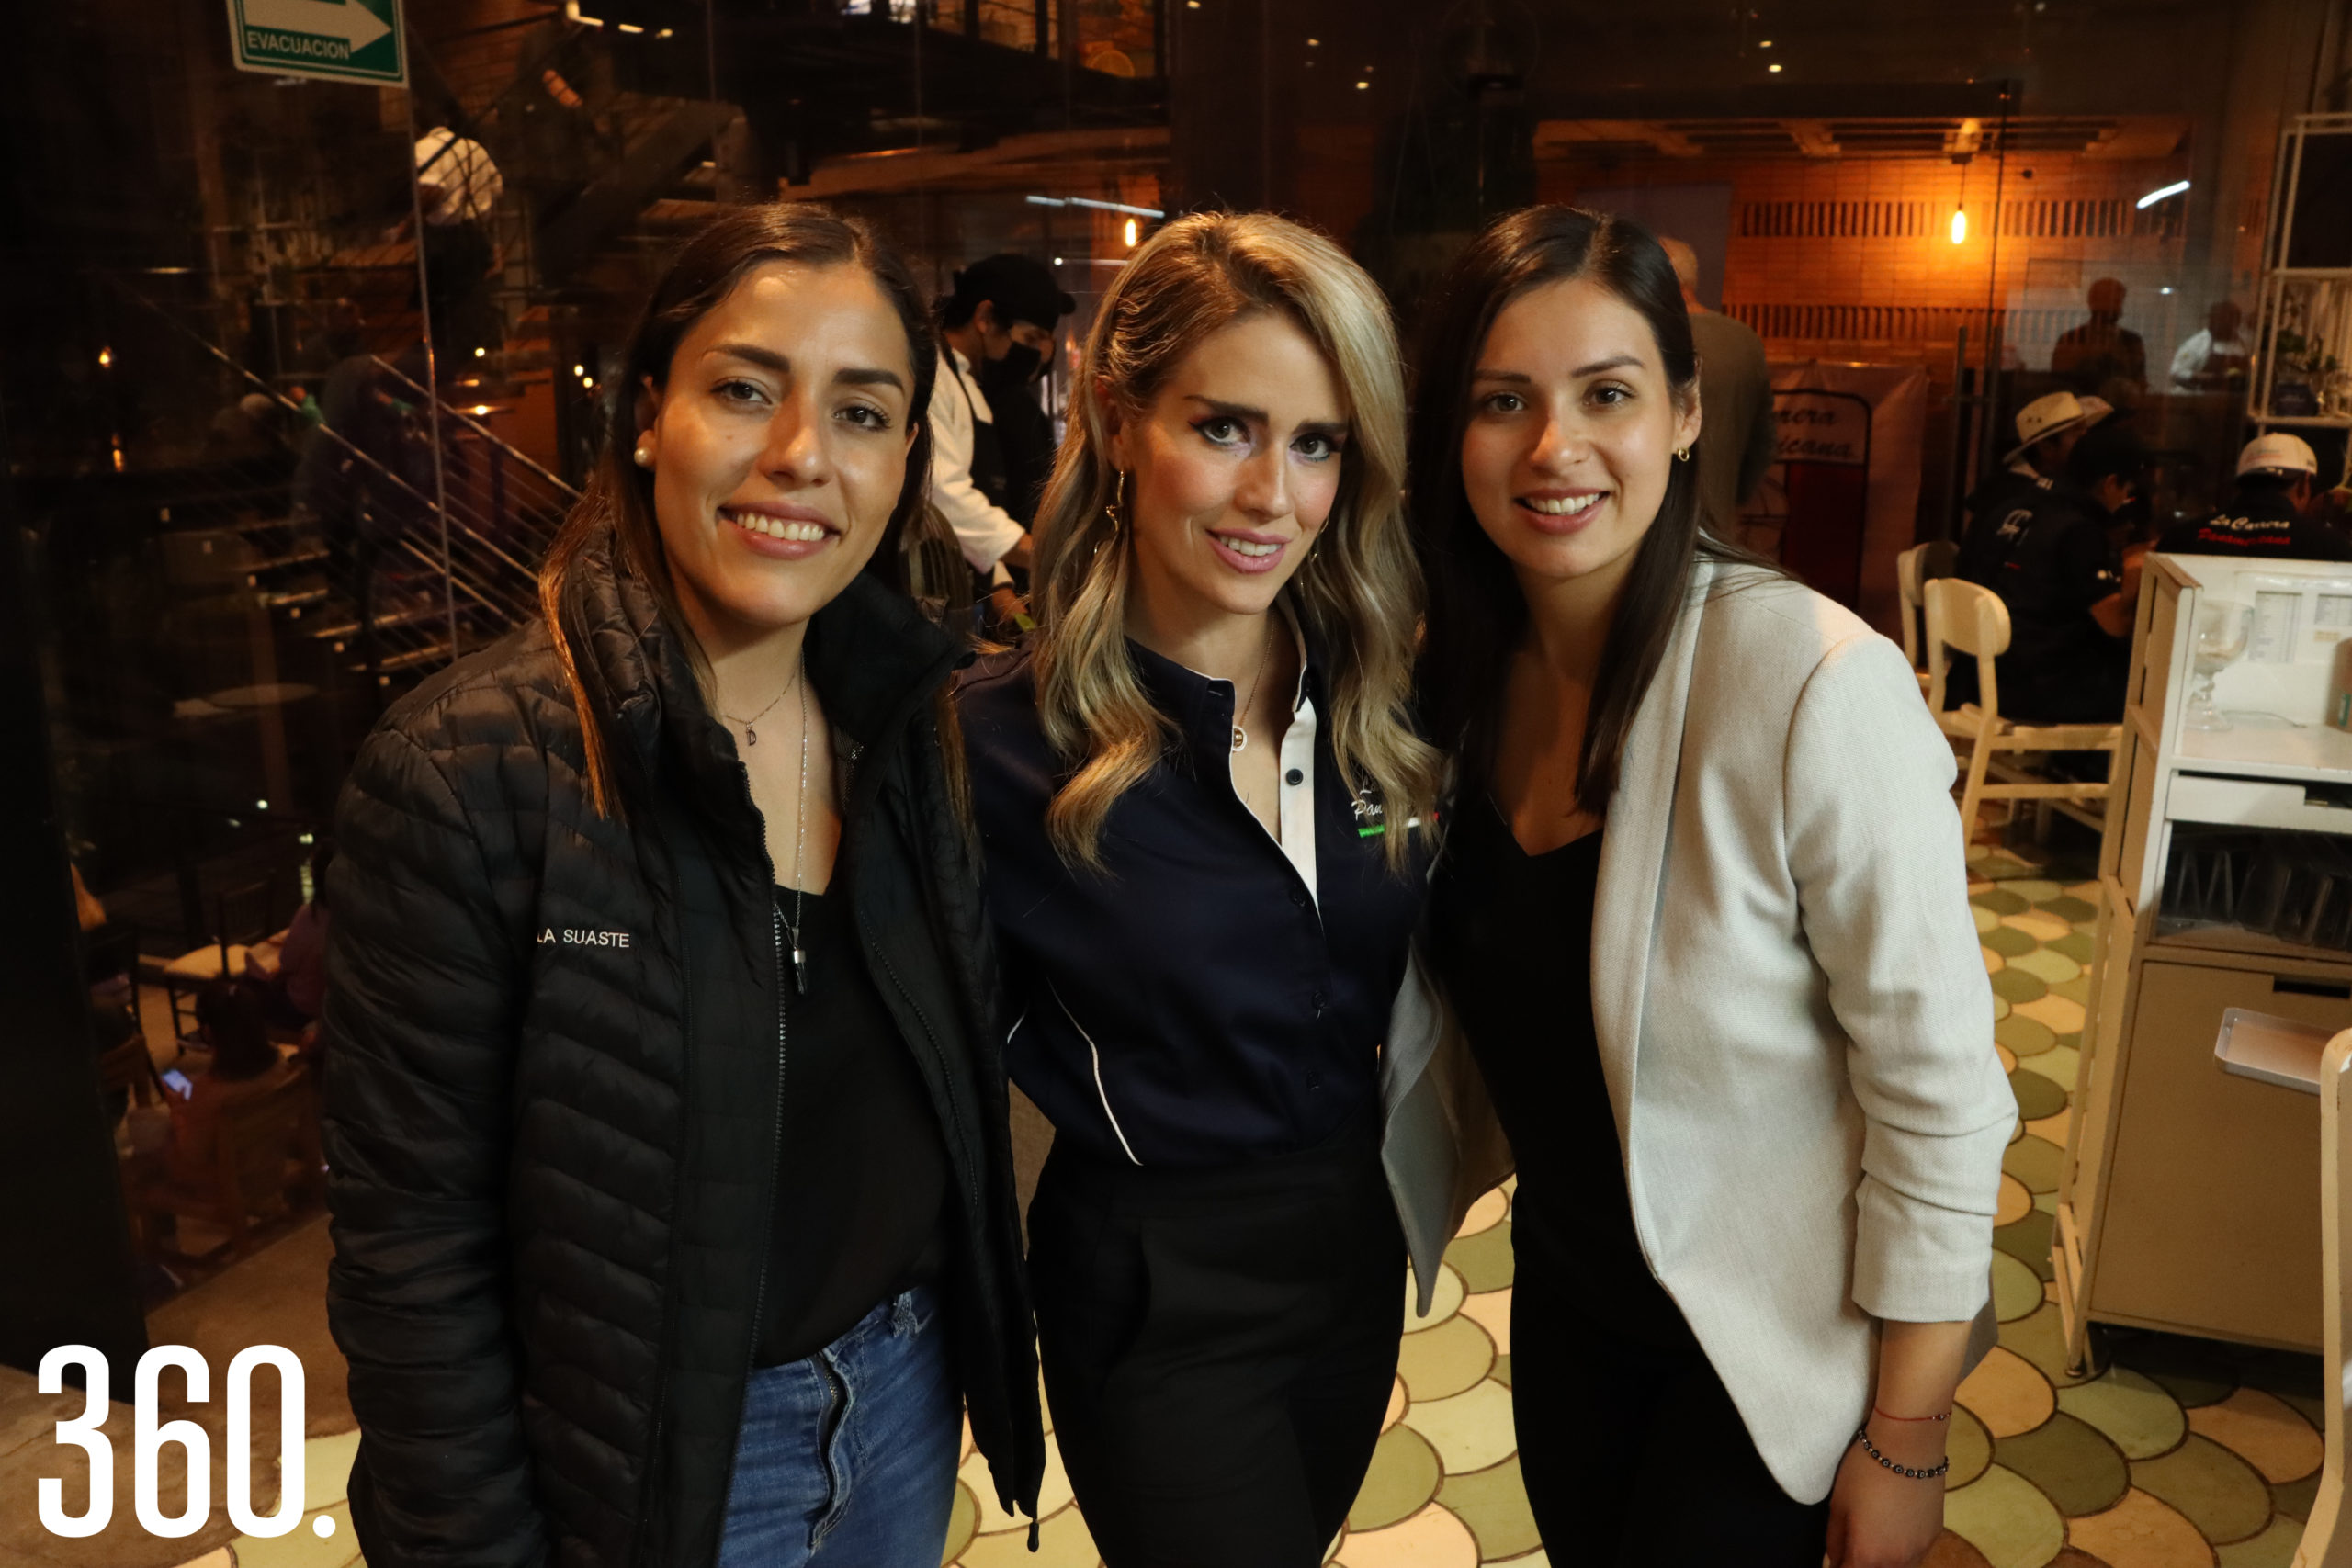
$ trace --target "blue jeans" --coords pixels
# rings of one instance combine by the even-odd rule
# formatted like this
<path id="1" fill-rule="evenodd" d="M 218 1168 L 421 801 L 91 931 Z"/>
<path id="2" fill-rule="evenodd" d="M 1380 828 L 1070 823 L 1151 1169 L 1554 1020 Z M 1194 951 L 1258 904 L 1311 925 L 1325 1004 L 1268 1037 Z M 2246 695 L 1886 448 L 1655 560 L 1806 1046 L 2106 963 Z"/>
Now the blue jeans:
<path id="1" fill-rule="evenodd" d="M 883 1302 L 832 1344 L 803 1360 L 752 1371 L 749 1382 L 717 1568 L 939 1568 L 953 1506 L 961 1436 L 960 1405 L 934 1291 L 918 1289 Z"/>

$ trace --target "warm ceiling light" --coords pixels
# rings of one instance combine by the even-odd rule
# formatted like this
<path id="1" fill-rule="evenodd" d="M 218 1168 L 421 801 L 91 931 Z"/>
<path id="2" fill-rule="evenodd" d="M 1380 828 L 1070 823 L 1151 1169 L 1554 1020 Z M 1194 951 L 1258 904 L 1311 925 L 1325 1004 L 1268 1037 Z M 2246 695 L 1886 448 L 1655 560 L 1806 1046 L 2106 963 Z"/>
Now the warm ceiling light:
<path id="1" fill-rule="evenodd" d="M 1307 38 L 1306 43 L 1309 48 L 1319 47 L 1319 39 L 1312 38 Z"/>
<path id="2" fill-rule="evenodd" d="M 1125 220 L 1124 227 L 1124 243 L 1132 249 L 1137 243 L 1139 235 L 1139 228 L 1137 220 L 1132 216 Z"/>
<path id="3" fill-rule="evenodd" d="M 1770 49 L 1773 47 L 1773 40 L 1768 39 L 1759 40 L 1758 49 Z"/>
<path id="4" fill-rule="evenodd" d="M 1776 62 L 1768 66 L 1768 72 L 1771 73 L 1779 73 L 1782 72 L 1782 66 Z"/>
<path id="5" fill-rule="evenodd" d="M 1369 86 L 1368 81 L 1363 80 L 1358 80 L 1354 85 L 1358 90 L 1367 90 Z"/>
<path id="6" fill-rule="evenodd" d="M 2173 196 L 2187 192 L 2190 187 L 2192 182 L 2184 179 L 2152 191 L 2142 197 L 2136 204 L 2138 209 L 2144 209 Z"/>
<path id="7" fill-rule="evenodd" d="M 1963 209 L 1956 208 L 1950 223 L 1950 237 L 1951 244 L 1958 245 L 1964 243 L 1968 231 L 1967 218 Z"/>
<path id="8" fill-rule="evenodd" d="M 97 356 L 97 362 L 101 367 L 107 367 L 111 366 L 112 360 L 110 347 L 102 347 Z"/>

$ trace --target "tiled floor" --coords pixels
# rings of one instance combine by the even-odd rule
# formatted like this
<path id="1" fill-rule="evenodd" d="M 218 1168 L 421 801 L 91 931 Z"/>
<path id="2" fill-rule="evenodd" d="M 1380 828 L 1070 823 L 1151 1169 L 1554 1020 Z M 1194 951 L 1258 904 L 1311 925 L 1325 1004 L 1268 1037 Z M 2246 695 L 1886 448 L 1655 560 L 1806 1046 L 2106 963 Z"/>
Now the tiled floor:
<path id="1" fill-rule="evenodd" d="M 2322 1457 L 2316 1360 L 2154 1335 L 2109 1333 L 2111 1368 L 2087 1382 L 2066 1376 L 2047 1284 L 2050 1212 L 2075 1077 L 2092 913 L 2088 886 L 2052 880 L 2033 865 L 2003 855 L 1977 861 L 1973 902 L 1997 1000 L 1996 1035 L 2019 1102 L 2020 1123 L 2007 1157 L 1995 1276 L 2003 1344 L 1964 1386 L 1954 1428 L 1947 1533 L 1929 1561 L 1940 1568 L 2287 1568 L 2315 1489 Z M 1545 1565 L 1518 1476 L 1510 1406 L 1510 1198 L 1499 1192 L 1484 1201 L 1451 1250 L 1434 1313 L 1408 1323 L 1398 1382 L 1369 1478 L 1331 1557 L 1348 1568 L 1464 1568 L 1489 1562 Z M 947 1559 L 967 1568 L 1092 1568 L 1097 1557 L 1057 1463 L 1048 1477 L 1040 1555 L 1025 1552 L 1025 1527 L 997 1511 L 978 1459 L 967 1457 Z M 322 1435 L 315 1378 L 309 1506 L 338 1526 L 323 1540 L 305 1527 L 276 1541 L 232 1541 L 188 1568 L 349 1568 L 357 1559 L 340 1497 L 352 1439 Z M 62 1553 L 32 1557 L 34 1568 L 72 1560 Z"/>
<path id="2" fill-rule="evenodd" d="M 2019 1125 L 2007 1158 L 1995 1271 L 2003 1343 L 1964 1385 L 1952 1435 L 1947 1533 L 1929 1561 L 1939 1568 L 2288 1568 L 2322 1462 L 2317 1360 L 2155 1335 L 2109 1333 L 2113 1367 L 2089 1382 L 2067 1377 L 2048 1281 L 2051 1218 L 2078 1062 L 2096 888 L 2052 881 L 2024 858 L 1978 849 L 1971 894 L 1996 1000 L 1996 1038 L 2019 1103 Z M 1447 1255 L 1447 1276 L 1430 1317 L 1408 1321 L 1396 1390 L 1370 1475 L 1331 1557 L 1348 1568 L 1467 1568 L 1483 1563 L 1546 1564 L 1521 1486 L 1510 1407 L 1510 1245 L 1508 1197 L 1497 1192 L 1481 1203 Z M 980 1461 L 968 1459 L 948 1554 L 965 1568 L 1093 1568 L 1097 1559 L 1057 1466 L 1046 1493 L 1042 1555 L 1025 1556 L 1025 1531 L 995 1507 Z"/>

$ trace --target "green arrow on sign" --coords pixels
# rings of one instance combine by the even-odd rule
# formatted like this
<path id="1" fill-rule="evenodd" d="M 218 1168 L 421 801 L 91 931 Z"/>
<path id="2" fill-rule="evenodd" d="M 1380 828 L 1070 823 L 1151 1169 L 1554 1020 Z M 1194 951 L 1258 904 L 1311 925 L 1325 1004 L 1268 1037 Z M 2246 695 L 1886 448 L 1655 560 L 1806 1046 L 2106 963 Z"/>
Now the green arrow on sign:
<path id="1" fill-rule="evenodd" d="M 227 0 L 235 61 L 239 68 L 276 75 L 298 75 L 395 84 L 405 82 L 405 62 L 398 0 Z"/>

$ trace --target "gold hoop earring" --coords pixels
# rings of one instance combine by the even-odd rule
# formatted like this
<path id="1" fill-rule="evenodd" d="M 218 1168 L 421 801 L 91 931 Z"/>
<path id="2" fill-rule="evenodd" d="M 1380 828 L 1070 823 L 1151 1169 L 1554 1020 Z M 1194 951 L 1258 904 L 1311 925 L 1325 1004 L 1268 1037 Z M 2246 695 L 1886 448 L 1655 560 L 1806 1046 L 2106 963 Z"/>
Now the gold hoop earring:
<path id="1" fill-rule="evenodd" d="M 1678 462 L 1687 462 L 1690 459 L 1691 452 L 1690 447 L 1686 446 L 1674 448 L 1673 456 Z"/>
<path id="2" fill-rule="evenodd" d="M 1128 471 L 1119 470 L 1113 500 L 1105 504 L 1104 513 L 1111 525 L 1111 535 L 1114 539 L 1127 524 L 1126 500 Z"/>

